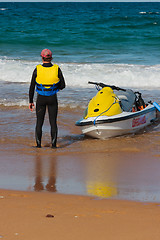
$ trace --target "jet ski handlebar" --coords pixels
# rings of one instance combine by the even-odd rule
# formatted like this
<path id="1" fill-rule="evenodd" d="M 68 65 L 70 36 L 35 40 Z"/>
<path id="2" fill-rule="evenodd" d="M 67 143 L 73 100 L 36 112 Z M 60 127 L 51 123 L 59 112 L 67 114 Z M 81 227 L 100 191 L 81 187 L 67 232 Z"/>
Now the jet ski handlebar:
<path id="1" fill-rule="evenodd" d="M 108 85 L 103 83 L 91 82 L 89 80 L 88 84 L 93 84 L 97 86 L 98 86 L 102 87 L 100 88 L 109 87 L 113 90 L 117 90 L 120 91 L 118 90 L 125 91 L 126 91 L 126 89 L 120 88 L 113 85 Z"/>

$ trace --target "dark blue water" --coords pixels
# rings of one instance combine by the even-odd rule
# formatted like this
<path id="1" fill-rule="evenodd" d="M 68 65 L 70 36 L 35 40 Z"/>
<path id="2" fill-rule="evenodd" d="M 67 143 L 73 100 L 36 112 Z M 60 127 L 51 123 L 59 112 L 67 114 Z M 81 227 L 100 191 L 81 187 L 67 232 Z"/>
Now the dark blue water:
<path id="1" fill-rule="evenodd" d="M 0 38 L 0 54 L 1 58 L 6 57 L 20 59 L 30 59 L 37 60 L 39 56 L 41 49 L 46 48 L 51 48 L 54 53 L 55 59 L 60 62 L 105 63 L 150 64 L 158 64 L 160 56 L 160 3 L 155 3 L 152 2 L 148 3 L 0 3 L 0 27 L 1 31 Z"/>

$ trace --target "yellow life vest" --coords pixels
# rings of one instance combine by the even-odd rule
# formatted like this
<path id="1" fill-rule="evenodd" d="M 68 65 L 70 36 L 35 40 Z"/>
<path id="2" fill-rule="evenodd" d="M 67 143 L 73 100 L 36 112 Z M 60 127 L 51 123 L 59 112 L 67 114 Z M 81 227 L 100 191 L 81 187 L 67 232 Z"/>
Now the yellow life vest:
<path id="1" fill-rule="evenodd" d="M 53 86 L 52 85 L 57 83 L 59 82 L 58 73 L 58 67 L 59 69 L 58 65 L 55 64 L 51 67 L 44 67 L 41 65 L 37 65 L 37 74 L 36 83 L 44 85 L 44 86 L 46 88 L 48 87 L 46 86 L 45 85 Z"/>
<path id="2" fill-rule="evenodd" d="M 52 96 L 58 92 L 59 90 L 58 86 L 58 82 L 60 81 L 58 77 L 58 65 L 55 64 L 51 67 L 43 67 L 42 65 L 38 65 L 37 67 L 37 71 L 36 84 L 37 85 L 36 90 L 38 94 L 45 96 Z"/>

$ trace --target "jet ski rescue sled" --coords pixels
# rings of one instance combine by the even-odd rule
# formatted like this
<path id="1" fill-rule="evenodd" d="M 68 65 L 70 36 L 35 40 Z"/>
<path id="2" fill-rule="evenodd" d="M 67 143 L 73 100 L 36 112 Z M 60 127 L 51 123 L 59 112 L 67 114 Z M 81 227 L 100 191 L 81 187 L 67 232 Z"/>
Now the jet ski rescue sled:
<path id="1" fill-rule="evenodd" d="M 84 113 L 83 118 L 76 122 L 76 126 L 80 126 L 83 134 L 90 136 L 90 137 L 104 139 L 137 132 L 145 127 L 149 125 L 156 120 L 157 116 L 156 111 L 156 107 L 150 102 L 146 105 L 139 92 L 134 92 L 129 89 L 124 89 L 114 86 L 107 85 L 100 83 L 88 82 L 91 84 L 95 84 L 97 88 L 98 92 L 95 97 L 91 99 Z"/>

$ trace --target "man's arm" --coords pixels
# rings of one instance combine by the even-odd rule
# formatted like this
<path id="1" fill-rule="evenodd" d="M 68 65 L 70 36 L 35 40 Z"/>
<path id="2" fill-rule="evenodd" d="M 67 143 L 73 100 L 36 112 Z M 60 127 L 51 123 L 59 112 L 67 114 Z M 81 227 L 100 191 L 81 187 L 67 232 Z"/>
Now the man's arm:
<path id="1" fill-rule="evenodd" d="M 35 107 L 33 101 L 35 88 L 36 82 L 37 73 L 37 69 L 36 68 L 33 72 L 30 86 L 29 91 L 29 107 L 30 111 L 34 111 L 33 110 Z"/>
<path id="2" fill-rule="evenodd" d="M 36 68 L 33 72 L 31 81 L 29 91 L 29 103 L 33 103 L 34 92 L 35 90 L 36 80 L 37 74 L 37 70 Z"/>
<path id="3" fill-rule="evenodd" d="M 61 90 L 65 88 L 65 82 L 62 72 L 60 68 L 58 68 L 58 77 L 60 80 L 58 84 L 58 88 Z"/>

